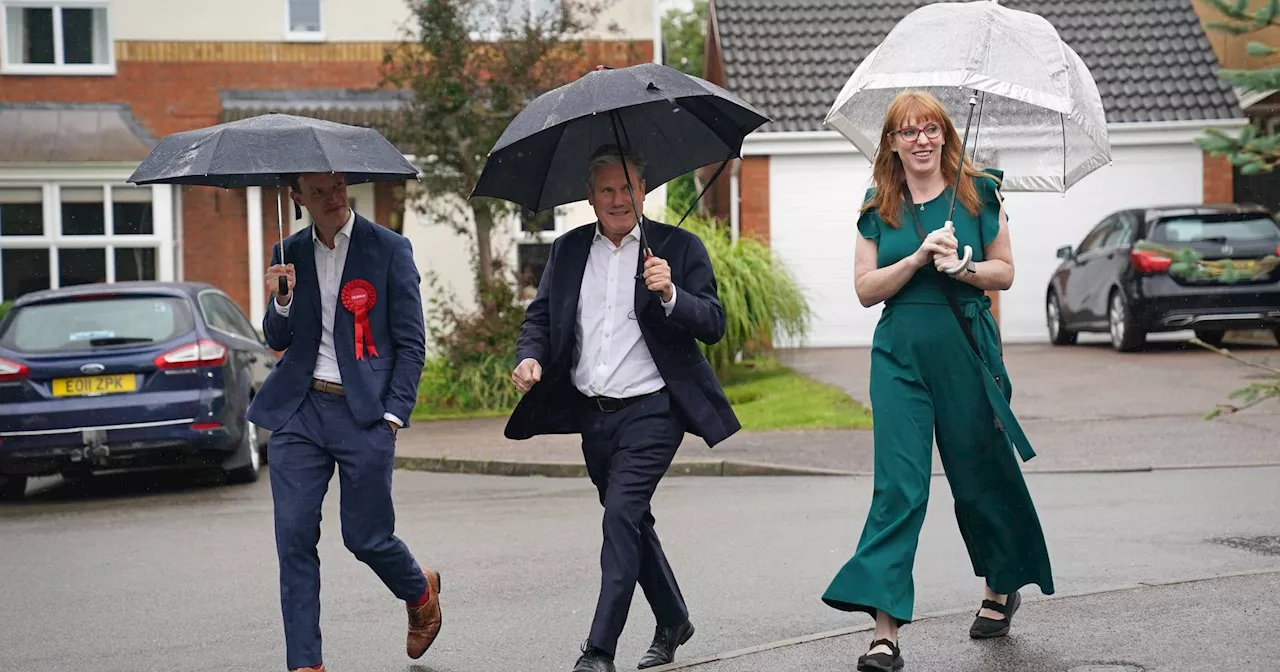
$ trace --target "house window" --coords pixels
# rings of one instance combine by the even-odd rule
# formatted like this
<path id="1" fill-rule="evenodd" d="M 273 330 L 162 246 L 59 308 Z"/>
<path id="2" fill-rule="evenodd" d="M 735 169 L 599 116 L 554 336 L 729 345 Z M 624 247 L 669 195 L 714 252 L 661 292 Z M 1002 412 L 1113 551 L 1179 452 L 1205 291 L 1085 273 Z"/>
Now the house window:
<path id="1" fill-rule="evenodd" d="M 323 40 L 324 36 L 321 6 L 323 0 L 285 0 L 286 6 L 286 38 L 294 40 Z"/>
<path id="2" fill-rule="evenodd" d="M 2 71 L 7 74 L 70 75 L 114 74 L 114 59 L 108 27 L 107 5 L 105 0 L 52 1 L 48 0 L 0 0 L 0 21 L 3 25 Z"/>
<path id="3" fill-rule="evenodd" d="M 48 184 L 40 186 L 0 186 L 0 301 L 9 301 L 32 291 L 88 283 L 139 280 L 172 280 L 160 277 L 161 237 L 152 219 L 154 188 L 104 184 Z"/>
<path id="4" fill-rule="evenodd" d="M 552 243 L 558 235 L 559 207 L 535 214 L 524 210 L 519 218 L 520 231 L 516 233 L 515 258 L 515 275 L 519 300 L 528 302 L 534 298 L 544 269 L 546 265 Z"/>
<path id="5" fill-rule="evenodd" d="M 504 31 L 515 31 L 523 25 L 541 26 L 558 6 L 557 0 L 510 0 L 506 6 L 507 18 L 503 20 L 492 3 L 480 2 L 472 4 L 473 17 L 471 24 L 474 28 L 471 38 L 475 40 L 495 41 L 502 38 Z"/>

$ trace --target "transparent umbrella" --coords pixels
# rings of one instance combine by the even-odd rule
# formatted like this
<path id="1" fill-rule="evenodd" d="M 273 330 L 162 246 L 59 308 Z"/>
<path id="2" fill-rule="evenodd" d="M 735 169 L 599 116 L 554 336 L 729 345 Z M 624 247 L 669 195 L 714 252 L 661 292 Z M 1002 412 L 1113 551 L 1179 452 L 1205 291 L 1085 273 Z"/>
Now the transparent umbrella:
<path id="1" fill-rule="evenodd" d="M 973 2 L 928 4 L 906 15 L 858 66 L 832 105 L 825 122 L 850 140 L 869 160 L 875 160 L 884 114 L 893 98 L 906 89 L 924 90 L 937 97 L 954 120 L 966 114 L 963 149 L 974 162 L 1004 171 L 1004 191 L 1063 192 L 1111 160 L 1105 113 L 1097 86 L 1085 65 L 1046 19 L 1035 14 L 1001 7 L 996 0 L 980 0 Z M 949 273 L 958 272 L 971 257 L 973 251 L 967 247 L 961 260 Z"/>

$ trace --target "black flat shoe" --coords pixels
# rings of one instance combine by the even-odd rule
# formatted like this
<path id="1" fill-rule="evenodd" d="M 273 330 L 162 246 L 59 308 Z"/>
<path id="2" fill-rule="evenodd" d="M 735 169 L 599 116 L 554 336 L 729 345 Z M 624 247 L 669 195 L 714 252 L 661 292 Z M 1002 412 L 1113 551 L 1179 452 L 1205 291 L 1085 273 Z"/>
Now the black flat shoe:
<path id="1" fill-rule="evenodd" d="M 880 639 L 872 642 L 868 653 L 859 657 L 856 670 L 860 672 L 896 672 L 903 669 L 904 663 L 899 648 L 895 643 L 885 639 Z M 882 645 L 890 649 L 891 654 L 877 653 L 870 653 L 870 651 Z"/>
<path id="2" fill-rule="evenodd" d="M 638 669 L 645 669 L 673 662 L 675 652 L 677 647 L 686 643 L 694 633 L 694 625 L 687 620 L 679 626 L 657 627 L 651 646 L 638 664 Z"/>
<path id="3" fill-rule="evenodd" d="M 1011 621 L 1020 604 L 1020 593 L 1016 591 L 1008 597 L 1004 605 L 991 600 L 984 600 L 981 607 L 1003 614 L 1005 618 L 1001 620 L 992 619 L 977 615 L 970 629 L 970 637 L 976 639 L 1001 637 L 1007 635 L 1011 628 Z"/>

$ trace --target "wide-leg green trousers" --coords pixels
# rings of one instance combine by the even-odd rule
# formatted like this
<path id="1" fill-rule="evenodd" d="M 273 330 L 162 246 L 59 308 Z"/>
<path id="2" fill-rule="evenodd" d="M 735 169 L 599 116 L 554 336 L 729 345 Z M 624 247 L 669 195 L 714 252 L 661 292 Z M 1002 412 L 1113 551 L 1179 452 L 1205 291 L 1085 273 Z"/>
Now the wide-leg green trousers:
<path id="1" fill-rule="evenodd" d="M 1008 405 L 1012 390 L 1001 356 L 999 337 L 987 297 L 962 300 L 963 310 L 983 357 L 980 363 L 946 303 L 894 303 L 885 307 L 873 338 L 870 387 L 874 441 L 874 488 L 871 506 L 854 556 L 839 570 L 821 599 L 840 611 L 885 612 L 902 624 L 912 621 L 914 601 L 913 566 L 929 493 L 934 437 L 953 497 L 957 521 L 975 572 L 997 594 L 1007 594 L 1034 582 L 1046 596 L 1054 592 L 1048 554 L 1040 522 L 1013 451 L 1015 447 L 1025 461 L 1035 455 Z"/>

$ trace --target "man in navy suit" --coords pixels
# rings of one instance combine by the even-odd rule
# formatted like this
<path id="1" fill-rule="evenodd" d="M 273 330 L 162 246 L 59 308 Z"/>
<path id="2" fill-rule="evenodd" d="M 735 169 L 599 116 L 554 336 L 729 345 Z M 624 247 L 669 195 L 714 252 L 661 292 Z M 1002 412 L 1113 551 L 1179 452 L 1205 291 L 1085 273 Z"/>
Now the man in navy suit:
<path id="1" fill-rule="evenodd" d="M 441 625 L 438 572 L 422 569 L 404 543 L 394 535 L 394 512 L 391 493 L 396 431 L 407 423 L 416 402 L 418 385 L 425 360 L 425 330 L 418 275 L 409 240 L 356 214 L 349 207 L 344 176 L 338 174 L 316 173 L 299 175 L 292 184 L 292 200 L 311 214 L 313 225 L 283 240 L 286 264 L 282 266 L 280 245 L 275 246 L 265 282 L 274 294 L 262 323 L 268 346 L 284 353 L 248 409 L 248 420 L 271 431 L 269 451 L 287 665 L 292 670 L 323 672 L 319 618 L 320 569 L 318 552 L 322 503 L 336 465 L 341 489 L 340 516 L 344 545 L 360 560 L 369 566 L 397 598 L 405 602 L 408 615 L 407 655 L 419 659 L 435 639 Z M 278 294 L 278 278 L 287 277 L 288 293 Z"/>
<path id="2" fill-rule="evenodd" d="M 596 151 L 586 169 L 589 198 L 598 220 L 562 235 L 553 244 L 545 269 L 520 331 L 512 382 L 524 395 L 508 422 L 505 435 L 514 440 L 541 434 L 580 433 L 586 467 L 604 508 L 601 588 L 592 627 L 573 672 L 613 672 L 617 642 L 625 624 L 635 586 L 639 582 L 658 622 L 652 645 L 638 665 L 642 669 L 672 662 L 677 647 L 687 641 L 694 631 L 685 602 L 655 532 L 650 500 L 687 430 L 713 446 L 741 428 L 697 341 L 713 345 L 724 336 L 725 320 L 710 259 L 701 240 L 686 231 L 646 219 L 643 224 L 647 242 L 664 257 L 642 254 L 634 206 L 642 212 L 645 188 L 641 158 L 628 156 L 625 171 L 618 148 L 609 145 Z"/>

